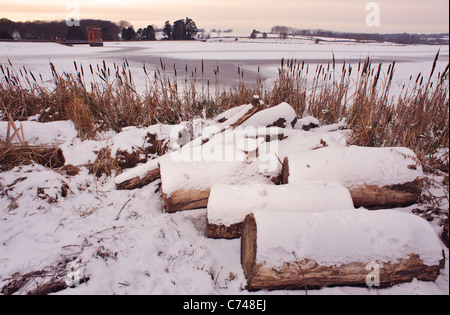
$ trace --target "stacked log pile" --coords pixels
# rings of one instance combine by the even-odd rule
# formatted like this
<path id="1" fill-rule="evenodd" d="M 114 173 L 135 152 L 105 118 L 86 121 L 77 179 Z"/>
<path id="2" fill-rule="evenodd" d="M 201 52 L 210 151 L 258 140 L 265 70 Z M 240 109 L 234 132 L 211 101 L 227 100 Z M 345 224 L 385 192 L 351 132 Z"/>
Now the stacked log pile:
<path id="1" fill-rule="evenodd" d="M 138 189 L 160 179 L 164 211 L 168 213 L 207 208 L 207 216 L 205 229 L 207 237 L 231 239 L 241 237 L 241 261 L 246 278 L 248 290 L 262 290 L 317 288 L 328 286 L 366 286 L 375 271 L 374 286 L 383 287 L 410 281 L 415 278 L 426 281 L 435 281 L 444 262 L 440 240 L 426 221 L 415 216 L 391 210 L 379 211 L 374 210 L 409 206 L 418 202 L 422 191 L 423 171 L 414 153 L 407 148 L 366 148 L 346 145 L 346 131 L 314 132 L 318 126 L 313 119 L 298 122 L 293 108 L 284 103 L 265 110 L 256 97 L 251 104 L 235 108 L 219 116 L 213 126 L 209 126 L 202 135 L 184 141 L 180 148 L 123 173 L 115 179 L 117 189 Z M 260 161 L 275 158 L 275 167 L 269 167 Z M 278 151 L 274 153 L 265 149 L 274 144 Z"/>
<path id="2" fill-rule="evenodd" d="M 286 138 L 282 132 L 282 128 L 270 129 L 281 116 L 291 124 L 295 119 L 295 111 L 288 105 L 284 103 L 275 107 L 261 111 L 262 107 L 256 104 L 239 112 L 237 117 L 233 117 L 222 123 L 215 133 L 209 133 L 201 138 L 195 139 L 180 150 L 164 157 L 159 160 L 164 206 L 165 211 L 170 213 L 207 207 L 209 197 L 211 189 L 214 184 L 252 184 L 256 183 L 279 184 L 287 180 L 286 165 L 276 163 L 276 168 L 270 171 L 265 171 L 261 164 L 261 155 L 267 153 L 266 147 L 270 145 L 270 141 L 279 141 Z M 266 111 L 270 111 L 270 117 Z"/>

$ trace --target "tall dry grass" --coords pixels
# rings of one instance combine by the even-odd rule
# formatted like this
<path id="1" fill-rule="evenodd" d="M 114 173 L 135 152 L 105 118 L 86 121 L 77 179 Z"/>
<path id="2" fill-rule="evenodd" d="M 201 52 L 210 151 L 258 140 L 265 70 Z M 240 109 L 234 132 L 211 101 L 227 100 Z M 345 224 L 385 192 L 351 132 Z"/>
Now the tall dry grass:
<path id="1" fill-rule="evenodd" d="M 299 116 L 312 115 L 325 124 L 345 121 L 345 126 L 353 131 L 349 143 L 365 146 L 404 146 L 413 149 L 426 164 L 448 172 L 449 122 L 449 66 L 441 73 L 435 73 L 439 52 L 428 74 L 413 74 L 398 96 L 389 96 L 396 65 L 392 62 L 385 73 L 381 64 L 373 64 L 370 57 L 356 65 L 344 63 L 338 66 L 333 55 L 328 65 L 318 65 L 313 71 L 307 63 L 294 60 L 281 60 L 277 78 L 272 86 L 265 86 L 259 75 L 255 83 L 244 82 L 244 72 L 238 67 L 236 75 L 238 80 L 234 86 L 225 88 L 221 83 L 219 66 L 214 70 L 215 78 L 212 82 L 204 79 L 205 71 L 203 63 L 199 69 L 189 72 L 187 64 L 184 70 L 167 66 L 162 59 L 154 71 L 149 71 L 144 63 L 142 70 L 145 76 L 145 92 L 138 93 L 128 61 L 108 66 L 104 60 L 100 65 L 91 65 L 86 69 L 75 61 L 73 73 L 58 73 L 53 64 L 49 63 L 54 82 L 49 86 L 42 78 L 24 67 L 16 69 L 11 62 L 1 65 L 0 97 L 14 119 L 25 119 L 39 114 L 39 121 L 70 119 L 74 122 L 80 137 L 87 139 L 95 138 L 99 130 L 118 130 L 127 126 L 146 126 L 158 123 L 174 124 L 198 117 L 212 118 L 227 109 L 248 103 L 256 93 L 269 107 L 284 102 L 291 104 Z"/>

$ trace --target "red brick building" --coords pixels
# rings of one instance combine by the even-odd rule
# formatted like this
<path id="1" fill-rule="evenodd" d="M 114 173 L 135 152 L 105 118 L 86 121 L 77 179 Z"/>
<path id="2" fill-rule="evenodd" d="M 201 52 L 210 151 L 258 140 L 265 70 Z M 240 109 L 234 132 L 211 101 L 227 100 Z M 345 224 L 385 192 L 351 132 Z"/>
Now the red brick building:
<path id="1" fill-rule="evenodd" d="M 99 27 L 93 27 L 87 26 L 89 27 L 86 27 L 89 45 L 92 46 L 103 46 L 103 44 L 102 29 Z"/>

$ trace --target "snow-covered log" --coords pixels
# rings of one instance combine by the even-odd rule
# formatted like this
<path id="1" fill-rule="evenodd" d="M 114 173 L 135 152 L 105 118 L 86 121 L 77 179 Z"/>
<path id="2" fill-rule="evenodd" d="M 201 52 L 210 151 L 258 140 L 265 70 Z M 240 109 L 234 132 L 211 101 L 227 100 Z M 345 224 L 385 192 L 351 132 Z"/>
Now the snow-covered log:
<path id="1" fill-rule="evenodd" d="M 241 229 L 246 216 L 256 210 L 262 210 L 296 212 L 308 211 L 315 212 L 326 211 L 331 209 L 336 211 L 353 209 L 353 203 L 349 191 L 341 185 L 337 184 L 325 184 L 324 183 L 301 183 L 278 186 L 270 185 L 213 185 L 208 202 L 206 235 L 211 238 L 224 238 L 228 239 L 239 238 L 241 235 Z"/>
<path id="2" fill-rule="evenodd" d="M 226 126 L 236 127 L 240 125 L 247 120 L 252 116 L 259 111 L 263 109 L 261 102 L 258 95 L 255 95 L 252 100 L 251 104 L 242 105 L 240 106 L 234 107 L 217 116 L 216 122 L 223 127 Z"/>
<path id="3" fill-rule="evenodd" d="M 271 177 L 261 171 L 258 163 L 245 162 L 241 161 L 178 161 L 171 159 L 170 155 L 160 158 L 161 185 L 164 202 L 164 208 L 166 212 L 171 213 L 180 211 L 198 209 L 207 207 L 209 195 L 212 187 L 216 184 L 272 184 Z"/>
<path id="4" fill-rule="evenodd" d="M 277 145 L 280 133 L 272 128 L 252 128 L 236 130 L 227 130 L 210 138 L 208 142 L 199 144 L 195 141 L 185 146 L 179 150 L 171 153 L 159 159 L 164 204 L 166 212 L 172 212 L 202 208 L 206 208 L 210 190 L 214 184 L 276 184 L 283 180 L 280 176 L 282 167 L 276 154 Z M 271 141 L 273 137 L 277 141 Z"/>
<path id="5" fill-rule="evenodd" d="M 387 287 L 411 281 L 415 278 L 422 281 L 435 281 L 444 265 L 445 261 L 442 244 L 430 224 L 425 220 L 414 215 L 390 210 L 376 212 L 360 209 L 356 210 L 321 212 L 287 212 L 257 211 L 247 216 L 244 223 L 241 241 L 241 261 L 246 278 L 248 290 L 265 290 L 319 288 L 330 286 L 366 286 Z"/>
<path id="6" fill-rule="evenodd" d="M 348 147 L 334 146 L 325 147 L 315 150 L 289 155 L 289 183 L 301 182 L 315 180 L 340 183 L 349 189 L 353 199 L 355 207 L 364 207 L 374 209 L 401 207 L 407 206 L 417 203 L 422 190 L 422 182 L 423 174 L 421 166 L 414 152 L 406 148 L 375 148 L 352 146 Z"/>
<path id="7" fill-rule="evenodd" d="M 245 122 L 251 118 L 253 116 L 260 111 L 261 111 L 262 107 L 258 105 L 253 105 L 246 113 L 235 122 L 232 124 L 230 125 L 234 128 L 240 126 Z"/>
<path id="8" fill-rule="evenodd" d="M 295 111 L 289 104 L 285 103 L 278 104 L 279 105 L 252 113 L 251 117 L 250 117 L 243 122 L 238 124 L 244 128 L 249 126 L 258 127 L 270 127 L 291 128 L 295 126 L 297 122 L 297 119 Z"/>
<path id="9" fill-rule="evenodd" d="M 159 179 L 160 179 L 160 172 L 157 158 L 148 162 L 147 163 L 126 171 L 119 175 L 115 177 L 114 181 L 118 190 L 131 190 L 141 188 Z"/>

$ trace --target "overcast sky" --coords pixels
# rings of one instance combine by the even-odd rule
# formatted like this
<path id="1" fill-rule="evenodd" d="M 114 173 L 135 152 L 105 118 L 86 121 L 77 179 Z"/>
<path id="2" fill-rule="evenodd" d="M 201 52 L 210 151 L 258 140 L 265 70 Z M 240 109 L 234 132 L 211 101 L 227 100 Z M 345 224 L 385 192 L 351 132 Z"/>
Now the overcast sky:
<path id="1" fill-rule="evenodd" d="M 307 29 L 323 29 L 348 32 L 389 33 L 405 32 L 416 33 L 449 33 L 449 0 L 381 0 L 375 2 L 379 9 L 379 26 L 368 26 L 366 22 L 367 16 L 377 14 L 377 9 L 367 10 L 366 5 L 372 1 L 358 0 L 344 0 L 340 1 L 324 0 L 139 0 L 80 0 L 76 1 L 56 0 L 0 0 L 0 16 L 16 21 L 35 20 L 64 20 L 69 15 L 78 11 L 67 4 L 72 3 L 78 6 L 80 19 L 92 18 L 110 20 L 116 22 L 123 19 L 131 22 L 135 28 L 144 27 L 150 24 L 162 27 L 166 20 L 172 21 L 187 17 L 193 18 L 199 28 L 233 29 L 240 32 L 250 32 L 254 29 L 268 32 L 275 24 Z"/>

